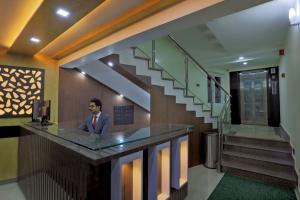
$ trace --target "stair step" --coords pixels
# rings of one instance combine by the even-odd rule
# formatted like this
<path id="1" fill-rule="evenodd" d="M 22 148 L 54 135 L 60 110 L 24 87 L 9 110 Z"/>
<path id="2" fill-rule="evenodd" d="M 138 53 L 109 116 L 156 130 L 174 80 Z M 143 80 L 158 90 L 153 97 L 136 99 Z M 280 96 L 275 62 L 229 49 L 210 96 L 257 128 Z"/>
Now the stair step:
<path id="1" fill-rule="evenodd" d="M 203 103 L 194 103 L 194 105 L 203 105 Z"/>
<path id="2" fill-rule="evenodd" d="M 137 59 L 142 59 L 143 60 L 150 61 L 152 59 L 143 57 L 139 56 L 135 56 L 137 55 L 133 56 Z"/>
<path id="3" fill-rule="evenodd" d="M 162 72 L 164 70 L 162 69 L 161 69 L 149 67 L 148 69 L 151 70 L 159 71 Z"/>
<path id="4" fill-rule="evenodd" d="M 256 149 L 272 151 L 277 152 L 287 153 L 291 153 L 291 151 L 286 149 L 287 148 L 276 148 L 268 146 L 264 146 L 252 144 L 242 144 L 238 142 L 230 142 L 226 141 L 225 143 L 224 141 L 224 145 L 229 145 L 243 147 Z"/>
<path id="5" fill-rule="evenodd" d="M 282 166 L 274 164 L 267 163 L 263 161 L 259 162 L 247 159 L 243 159 L 231 157 L 223 157 L 222 160 L 222 166 L 239 169 L 252 172 L 270 176 L 292 181 L 297 181 L 297 176 L 293 168 L 293 167 Z"/>
<path id="6" fill-rule="evenodd" d="M 162 80 L 166 80 L 173 81 L 175 80 L 171 78 L 162 78 Z"/>
<path id="7" fill-rule="evenodd" d="M 181 90 L 185 90 L 185 88 L 175 87 L 172 88 L 174 89 Z"/>
<path id="8" fill-rule="evenodd" d="M 252 148 L 265 150 L 281 152 L 290 153 L 292 152 L 292 150 L 288 142 L 281 141 L 267 140 L 263 139 L 249 138 L 236 136 L 232 136 L 226 135 L 224 144 L 231 145 L 249 147 L 247 148 Z"/>
<path id="9" fill-rule="evenodd" d="M 290 153 L 274 151 L 265 150 L 252 148 L 248 148 L 243 146 L 236 146 L 228 145 L 224 145 L 224 149 L 223 152 L 229 152 L 229 154 L 232 152 L 242 154 L 244 155 L 245 154 L 249 155 L 262 157 L 261 159 L 267 158 L 275 160 L 274 162 L 279 161 L 288 165 L 293 165 L 294 163 L 294 161 Z M 255 158 L 258 159 L 260 158 Z"/>
<path id="10" fill-rule="evenodd" d="M 297 181 L 292 181 L 275 177 L 258 173 L 252 172 L 234 168 L 228 167 L 223 166 L 222 169 L 223 172 L 226 172 L 226 174 L 229 174 L 246 178 L 251 180 L 258 181 L 276 186 L 287 187 L 294 189 L 296 186 L 297 188 Z"/>
<path id="11" fill-rule="evenodd" d="M 235 157 L 251 159 L 255 160 L 269 162 L 284 165 L 290 166 L 294 166 L 294 163 L 291 157 L 283 158 L 278 158 L 270 156 L 263 155 L 257 154 L 248 153 L 244 152 L 230 150 L 224 149 L 223 152 L 223 154 L 230 156 L 235 156 Z"/>

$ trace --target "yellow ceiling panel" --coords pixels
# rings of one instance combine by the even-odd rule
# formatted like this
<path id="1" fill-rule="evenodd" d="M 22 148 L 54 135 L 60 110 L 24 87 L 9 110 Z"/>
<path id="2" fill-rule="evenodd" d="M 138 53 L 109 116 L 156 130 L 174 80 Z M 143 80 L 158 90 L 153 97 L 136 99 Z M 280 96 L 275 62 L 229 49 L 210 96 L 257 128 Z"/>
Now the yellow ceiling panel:
<path id="1" fill-rule="evenodd" d="M 2 27 L 0 33 L 0 46 L 8 48 L 11 47 L 14 42 L 26 25 L 43 1 L 44 0 L 1 0 L 0 3 L 0 11 L 1 15 L 0 22 L 0 27 Z"/>

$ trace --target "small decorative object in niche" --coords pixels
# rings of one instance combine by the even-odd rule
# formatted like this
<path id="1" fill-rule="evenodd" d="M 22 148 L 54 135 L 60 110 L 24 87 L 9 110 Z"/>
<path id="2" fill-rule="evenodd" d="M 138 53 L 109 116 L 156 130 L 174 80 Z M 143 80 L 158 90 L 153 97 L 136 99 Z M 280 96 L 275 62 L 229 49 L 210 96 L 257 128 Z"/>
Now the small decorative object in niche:
<path id="1" fill-rule="evenodd" d="M 123 106 L 114 106 L 114 125 L 126 125 L 133 124 L 134 122 L 134 106 L 132 105 L 127 105 Z"/>
<path id="2" fill-rule="evenodd" d="M 32 104 L 34 99 L 43 101 L 44 85 L 44 70 L 42 69 L 21 67 L 7 66 L 0 65 L 0 118 L 26 117 L 30 117 L 32 114 Z"/>

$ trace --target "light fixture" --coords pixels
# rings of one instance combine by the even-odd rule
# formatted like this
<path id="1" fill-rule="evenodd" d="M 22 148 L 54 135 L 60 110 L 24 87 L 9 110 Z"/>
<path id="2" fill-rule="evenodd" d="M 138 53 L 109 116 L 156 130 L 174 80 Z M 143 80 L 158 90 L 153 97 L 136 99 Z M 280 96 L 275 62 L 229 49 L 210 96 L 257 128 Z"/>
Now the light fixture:
<path id="1" fill-rule="evenodd" d="M 111 68 L 112 67 L 114 66 L 113 62 L 109 61 L 108 64 Z"/>
<path id="2" fill-rule="evenodd" d="M 248 63 L 247 62 L 243 62 L 243 65 L 247 65 Z"/>
<path id="3" fill-rule="evenodd" d="M 118 95 L 122 98 L 125 96 L 122 94 Z"/>
<path id="4" fill-rule="evenodd" d="M 86 73 L 83 71 L 81 71 L 81 74 L 85 75 Z"/>
<path id="5" fill-rule="evenodd" d="M 30 40 L 31 42 L 35 43 L 39 43 L 40 41 L 40 39 L 35 37 L 31 37 Z"/>
<path id="6" fill-rule="evenodd" d="M 63 17 L 68 17 L 70 13 L 66 10 L 61 8 L 59 8 L 58 10 L 57 8 L 56 14 L 57 14 Z"/>
<path id="7" fill-rule="evenodd" d="M 296 11 L 294 8 L 290 8 L 289 11 L 289 21 L 291 26 L 299 25 L 299 13 L 297 12 Z"/>
<path id="8" fill-rule="evenodd" d="M 243 60 L 244 58 L 245 57 L 241 56 L 240 55 L 239 60 Z"/>

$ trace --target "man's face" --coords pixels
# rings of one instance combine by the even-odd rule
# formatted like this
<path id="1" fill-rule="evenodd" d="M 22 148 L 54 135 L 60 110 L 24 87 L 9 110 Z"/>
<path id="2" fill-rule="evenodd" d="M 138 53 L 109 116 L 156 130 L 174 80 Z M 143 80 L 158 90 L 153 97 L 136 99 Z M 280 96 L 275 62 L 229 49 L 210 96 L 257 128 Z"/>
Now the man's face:
<path id="1" fill-rule="evenodd" d="M 93 102 L 90 102 L 89 107 L 89 111 L 90 109 L 91 113 L 96 114 L 100 112 L 100 106 L 95 106 L 97 105 Z"/>

